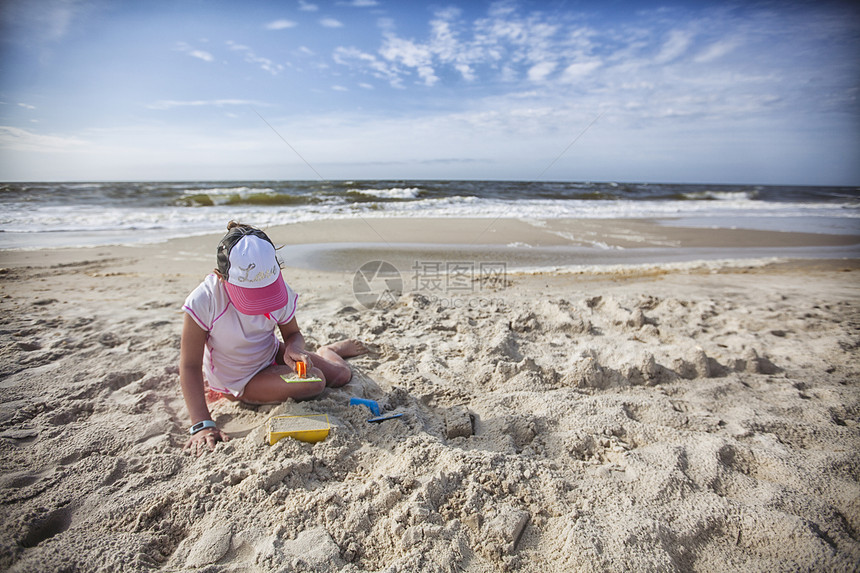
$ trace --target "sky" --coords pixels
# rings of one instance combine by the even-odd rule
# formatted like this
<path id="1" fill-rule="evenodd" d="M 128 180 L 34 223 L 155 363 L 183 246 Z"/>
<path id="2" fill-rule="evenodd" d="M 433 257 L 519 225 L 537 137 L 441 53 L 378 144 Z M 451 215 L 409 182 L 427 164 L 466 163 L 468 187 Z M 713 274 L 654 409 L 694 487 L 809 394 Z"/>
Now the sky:
<path id="1" fill-rule="evenodd" d="M 204 1 L 4 0 L 0 2 L 0 181 L 32 181 L 471 179 L 815 185 L 860 185 L 860 10 L 845 2 L 580 1 L 416 2 L 377 0 Z"/>

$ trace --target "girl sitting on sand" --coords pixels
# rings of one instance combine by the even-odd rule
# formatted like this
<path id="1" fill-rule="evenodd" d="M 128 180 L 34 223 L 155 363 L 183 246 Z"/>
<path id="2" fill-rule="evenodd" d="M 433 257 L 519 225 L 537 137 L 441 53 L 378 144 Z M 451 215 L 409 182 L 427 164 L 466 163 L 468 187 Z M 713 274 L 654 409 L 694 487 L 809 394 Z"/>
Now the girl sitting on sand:
<path id="1" fill-rule="evenodd" d="M 183 309 L 186 313 L 181 337 L 180 384 L 192 424 L 185 450 L 200 455 L 207 448 L 214 450 L 216 443 L 230 439 L 213 423 L 205 398 L 204 377 L 212 390 L 222 393 L 227 398 L 253 404 L 279 403 L 289 398 L 300 400 L 318 396 L 326 386 L 340 387 L 349 382 L 353 373 L 344 359 L 366 353 L 366 349 L 360 342 L 350 339 L 321 347 L 314 353 L 306 351 L 304 340 L 295 318 L 297 296 L 283 280 L 273 244 L 264 232 L 251 226 L 231 221 L 217 249 L 217 268 L 186 299 Z M 297 379 L 298 362 L 303 362 L 308 381 L 286 381 Z M 276 337 L 275 328 L 280 330 L 283 342 Z"/>

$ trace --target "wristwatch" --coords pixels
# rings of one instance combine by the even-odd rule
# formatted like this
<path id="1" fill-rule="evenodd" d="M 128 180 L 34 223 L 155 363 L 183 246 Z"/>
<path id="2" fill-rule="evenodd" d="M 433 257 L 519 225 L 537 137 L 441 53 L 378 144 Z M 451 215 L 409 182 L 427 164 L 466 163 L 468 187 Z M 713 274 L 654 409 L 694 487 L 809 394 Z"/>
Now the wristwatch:
<path id="1" fill-rule="evenodd" d="M 215 428 L 217 427 L 214 421 L 210 420 L 203 420 L 191 426 L 190 430 L 190 434 L 193 435 L 207 428 Z"/>

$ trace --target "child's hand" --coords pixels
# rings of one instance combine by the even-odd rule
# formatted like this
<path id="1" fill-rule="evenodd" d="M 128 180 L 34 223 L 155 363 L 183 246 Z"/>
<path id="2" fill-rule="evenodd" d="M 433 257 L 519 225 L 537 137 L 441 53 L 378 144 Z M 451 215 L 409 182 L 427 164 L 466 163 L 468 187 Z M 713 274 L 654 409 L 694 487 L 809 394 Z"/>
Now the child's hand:
<path id="1" fill-rule="evenodd" d="M 302 361 L 305 365 L 305 372 L 309 372 L 312 367 L 313 369 L 313 364 L 309 355 L 309 354 L 303 351 L 289 351 L 288 354 L 289 358 L 293 361 L 293 369 L 297 371 L 295 364 Z"/>
<path id="2" fill-rule="evenodd" d="M 207 447 L 210 451 L 214 451 L 217 442 L 222 441 L 226 442 L 230 440 L 229 436 L 217 428 L 208 428 L 198 432 L 190 437 L 182 450 L 200 457 L 205 452 Z"/>

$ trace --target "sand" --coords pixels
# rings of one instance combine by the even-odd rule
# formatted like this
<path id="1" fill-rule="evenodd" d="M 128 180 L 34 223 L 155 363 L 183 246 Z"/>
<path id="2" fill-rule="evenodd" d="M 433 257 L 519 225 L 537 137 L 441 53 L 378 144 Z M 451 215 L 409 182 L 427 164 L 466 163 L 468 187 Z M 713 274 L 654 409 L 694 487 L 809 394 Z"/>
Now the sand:
<path id="1" fill-rule="evenodd" d="M 15 571 L 501 571 L 853 571 L 860 562 L 860 266 L 857 259 L 733 259 L 729 254 L 781 238 L 802 248 L 839 245 L 819 236 L 667 230 L 635 222 L 611 222 L 593 230 L 570 222 L 504 222 L 466 258 L 446 259 L 449 246 L 467 243 L 476 223 L 444 229 L 438 223 L 372 221 L 362 246 L 346 245 L 346 235 L 367 222 L 333 223 L 319 232 L 332 244 L 306 251 L 285 247 L 285 277 L 300 295 L 299 324 L 311 345 L 358 336 L 373 352 L 352 360 L 353 382 L 309 402 L 253 407 L 218 399 L 210 405 L 216 420 L 234 439 L 198 459 L 181 452 L 190 424 L 177 382 L 182 300 L 213 266 L 215 237 L 198 237 L 156 245 L 0 253 L 0 569 Z M 512 263 L 503 276 L 421 275 L 401 265 L 403 293 L 377 308 L 365 308 L 353 294 L 355 273 L 367 255 L 430 262 L 498 262 L 504 250 L 566 247 L 582 238 L 607 245 L 690 247 L 686 262 L 569 266 L 551 270 Z M 264 422 L 273 415 L 328 414 L 332 432 L 316 445 L 287 438 L 268 446 Z M 403 417 L 373 424 L 369 408 L 348 405 L 351 397 L 368 398 Z M 293 226 L 269 232 L 281 244 L 309 243 Z M 723 258 L 695 262 L 699 247 L 722 249 Z M 409 227 L 434 246 L 407 245 Z M 305 252 L 304 263 L 290 266 L 292 252 Z M 573 262 L 579 251 L 572 247 L 559 261 Z"/>

